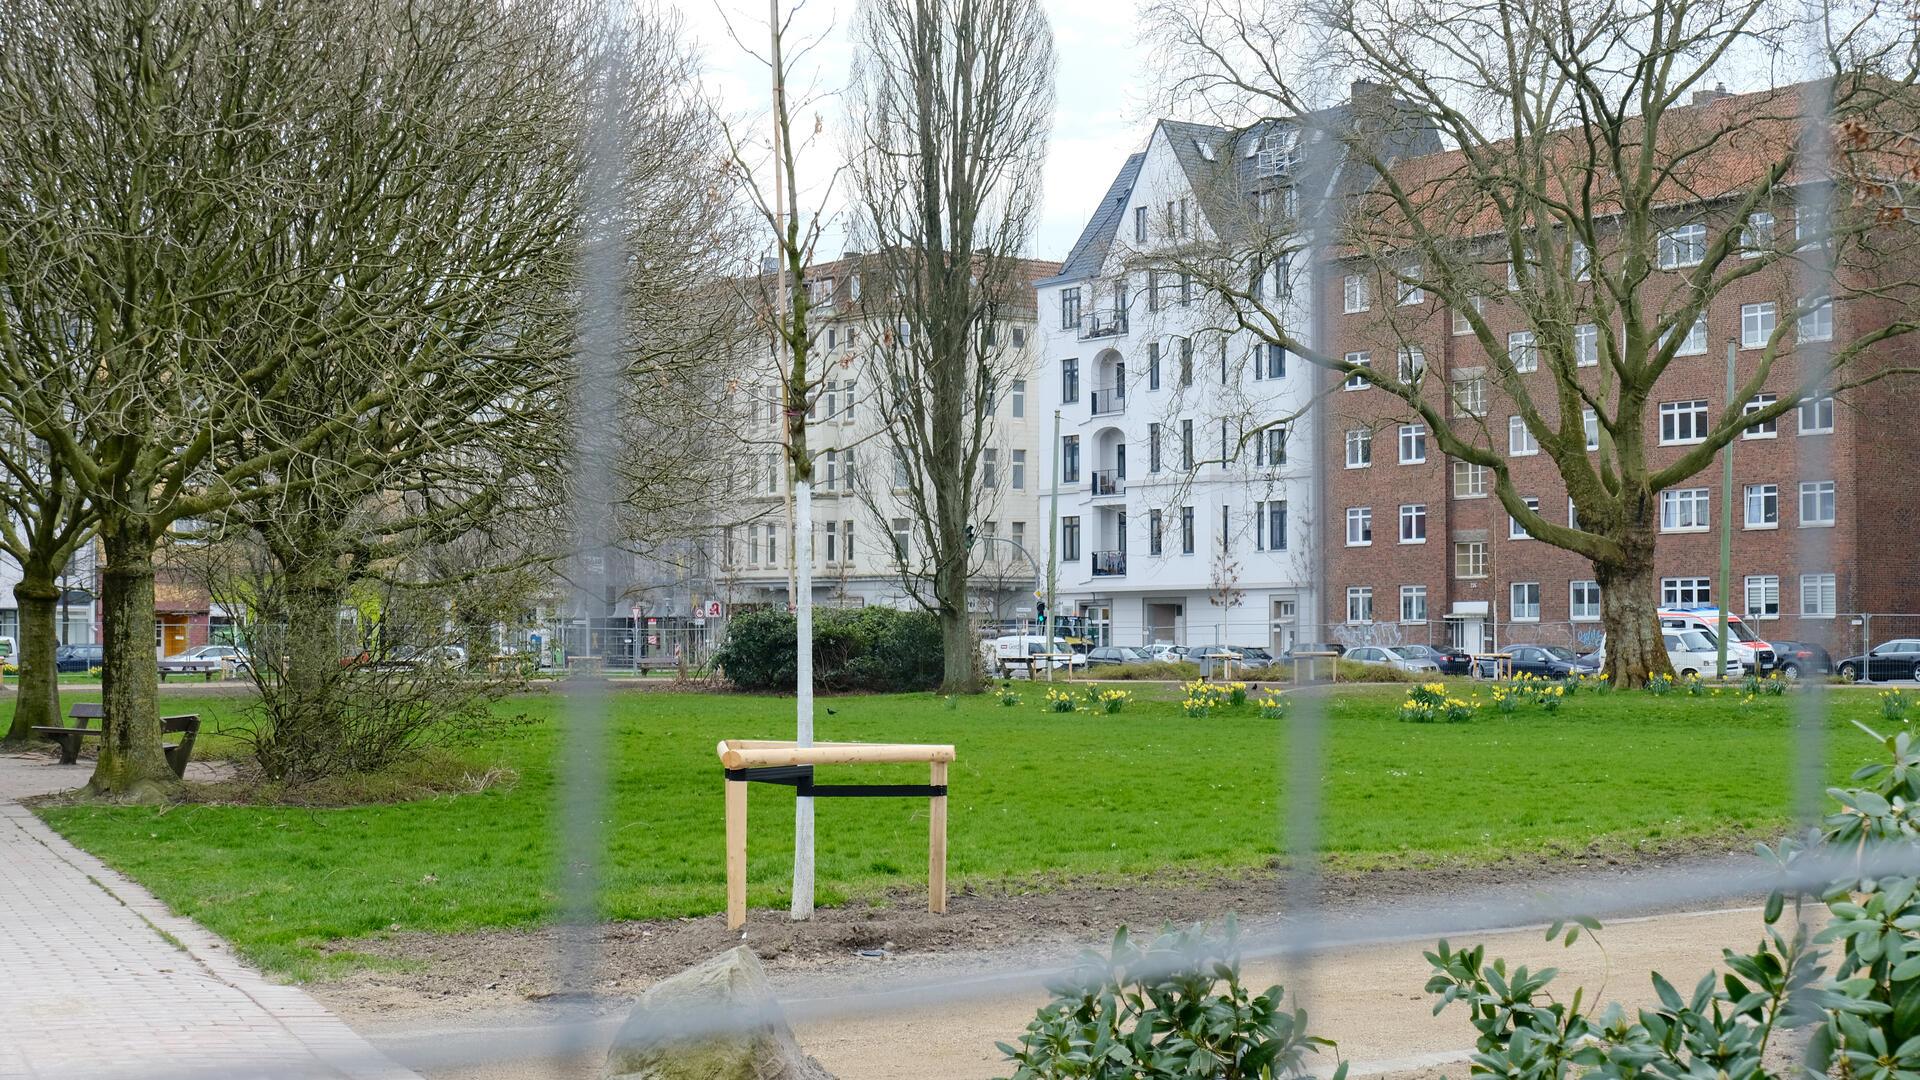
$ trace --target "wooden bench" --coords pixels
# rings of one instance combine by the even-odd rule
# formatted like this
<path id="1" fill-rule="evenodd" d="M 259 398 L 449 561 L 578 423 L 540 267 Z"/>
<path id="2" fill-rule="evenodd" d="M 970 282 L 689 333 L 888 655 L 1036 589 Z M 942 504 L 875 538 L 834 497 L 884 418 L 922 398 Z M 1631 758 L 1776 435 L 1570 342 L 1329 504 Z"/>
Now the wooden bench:
<path id="1" fill-rule="evenodd" d="M 194 745 L 202 722 L 197 714 L 185 714 L 161 718 L 162 748 L 170 767 L 177 778 L 184 778 L 184 772 L 191 759 Z M 166 742 L 167 735 L 180 735 L 177 742 Z"/>
<path id="2" fill-rule="evenodd" d="M 77 723 L 69 727 L 35 726 L 32 730 L 59 743 L 61 750 L 60 764 L 67 765 L 77 764 L 82 738 L 105 735 L 104 708 L 98 703 L 75 703 L 68 716 Z M 161 747 L 170 768 L 178 778 L 183 778 L 185 769 L 191 759 L 201 722 L 197 713 L 160 717 Z M 179 735 L 179 740 L 172 742 L 166 741 L 167 735 Z M 102 721 L 99 727 L 88 726 L 93 719 Z"/>
<path id="3" fill-rule="evenodd" d="M 160 668 L 158 672 L 159 682 L 165 682 L 170 675 L 200 675 L 207 682 L 211 682 L 216 674 L 221 670 L 218 662 L 209 662 L 205 666 L 197 664 L 193 667 L 180 667 L 170 671 L 164 667 Z"/>

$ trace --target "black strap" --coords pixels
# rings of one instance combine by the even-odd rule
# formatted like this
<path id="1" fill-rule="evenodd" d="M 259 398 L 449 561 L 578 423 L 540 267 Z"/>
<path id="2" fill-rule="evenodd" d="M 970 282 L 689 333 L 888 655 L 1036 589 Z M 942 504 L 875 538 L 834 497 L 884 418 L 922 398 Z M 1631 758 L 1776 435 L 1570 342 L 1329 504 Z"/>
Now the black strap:
<path id="1" fill-rule="evenodd" d="M 794 787 L 798 795 L 813 797 L 943 797 L 948 794 L 945 784 L 843 785 L 821 785 L 813 783 L 813 765 L 794 765 L 735 769 L 725 769 L 726 780 L 734 782 L 762 782 Z"/>

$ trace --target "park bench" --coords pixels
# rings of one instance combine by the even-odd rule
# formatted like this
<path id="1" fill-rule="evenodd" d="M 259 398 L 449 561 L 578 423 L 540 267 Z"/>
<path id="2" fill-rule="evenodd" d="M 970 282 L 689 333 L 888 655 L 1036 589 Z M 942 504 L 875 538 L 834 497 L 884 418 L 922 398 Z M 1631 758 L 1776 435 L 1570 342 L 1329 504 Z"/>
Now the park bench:
<path id="1" fill-rule="evenodd" d="M 77 763 L 82 739 L 104 735 L 104 709 L 100 703 L 77 703 L 70 709 L 69 718 L 76 722 L 68 727 L 36 726 L 31 730 L 57 742 L 61 749 L 60 764 L 69 765 Z M 196 713 L 161 717 L 162 748 L 170 768 L 177 777 L 184 777 L 185 768 L 190 761 L 201 722 Z M 176 742 L 165 741 L 168 735 L 181 736 Z M 99 728 L 88 726 L 94 720 L 101 721 Z"/>

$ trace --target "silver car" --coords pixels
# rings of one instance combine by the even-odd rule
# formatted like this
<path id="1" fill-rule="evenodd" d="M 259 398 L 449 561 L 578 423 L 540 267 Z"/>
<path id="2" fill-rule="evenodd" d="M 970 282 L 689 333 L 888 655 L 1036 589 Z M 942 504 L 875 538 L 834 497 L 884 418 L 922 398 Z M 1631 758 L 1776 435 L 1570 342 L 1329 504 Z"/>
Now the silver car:
<path id="1" fill-rule="evenodd" d="M 1364 663 L 1381 664 L 1411 673 L 1439 675 L 1439 667 L 1414 647 L 1365 646 L 1348 650 L 1342 659 Z"/>

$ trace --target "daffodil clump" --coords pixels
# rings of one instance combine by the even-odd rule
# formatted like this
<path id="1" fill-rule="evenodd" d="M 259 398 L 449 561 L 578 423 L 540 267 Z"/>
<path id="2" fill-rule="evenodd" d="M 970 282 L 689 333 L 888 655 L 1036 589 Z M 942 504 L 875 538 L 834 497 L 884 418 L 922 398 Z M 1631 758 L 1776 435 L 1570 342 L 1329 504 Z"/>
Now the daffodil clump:
<path id="1" fill-rule="evenodd" d="M 1118 714 L 1132 699 L 1132 691 L 1111 689 L 1102 691 L 1089 691 L 1088 696 L 1089 707 L 1094 711 L 1109 714 Z"/>
<path id="2" fill-rule="evenodd" d="M 1680 676 L 1677 685 L 1688 694 L 1695 697 L 1707 696 L 1710 689 L 1709 685 L 1696 674 Z M 1713 694 L 1717 695 L 1718 691 L 1713 689 Z"/>
<path id="3" fill-rule="evenodd" d="M 1235 707 L 1244 706 L 1248 699 L 1248 691 L 1247 684 L 1243 682 L 1232 682 L 1226 684 L 1228 693 L 1228 703 Z"/>
<path id="4" fill-rule="evenodd" d="M 1400 716 L 1403 721 L 1421 723 L 1460 723 L 1471 719 L 1477 706 L 1474 702 L 1448 695 L 1445 684 L 1436 682 L 1418 685 L 1412 689 L 1401 707 Z"/>
<path id="5" fill-rule="evenodd" d="M 1490 691 L 1491 704 L 1501 714 L 1513 714 L 1526 697 L 1522 692 L 1510 686 L 1495 684 Z"/>
<path id="6" fill-rule="evenodd" d="M 1001 706 L 1006 707 L 1014 707 L 1021 704 L 1021 698 L 1013 689 L 1011 684 L 1003 684 L 1000 690 L 998 699 Z"/>
<path id="7" fill-rule="evenodd" d="M 1050 688 L 1045 691 L 1045 707 L 1047 711 L 1057 713 L 1073 713 L 1079 708 L 1079 699 L 1070 690 Z"/>
<path id="8" fill-rule="evenodd" d="M 1261 719 L 1285 720 L 1291 712 L 1291 699 L 1272 690 L 1256 701 Z"/>
<path id="9" fill-rule="evenodd" d="M 1230 697 L 1230 691 L 1226 686 L 1195 680 L 1184 685 L 1185 695 L 1182 704 L 1183 712 L 1190 718 L 1204 718 L 1211 715 L 1215 709 L 1225 707 Z"/>
<path id="10" fill-rule="evenodd" d="M 1906 722 L 1914 701 L 1906 692 L 1897 689 L 1881 692 L 1878 696 L 1883 718 L 1893 722 Z"/>
<path id="11" fill-rule="evenodd" d="M 1605 694 L 1613 688 L 1606 672 L 1591 675 L 1583 674 L 1574 676 L 1567 684 L 1569 693 L 1579 690 L 1586 690 L 1595 694 Z"/>
<path id="12" fill-rule="evenodd" d="M 1664 674 L 1654 674 L 1649 677 L 1646 686 L 1647 691 L 1657 696 L 1663 696 L 1673 690 L 1676 685 L 1676 680 L 1672 675 Z"/>

